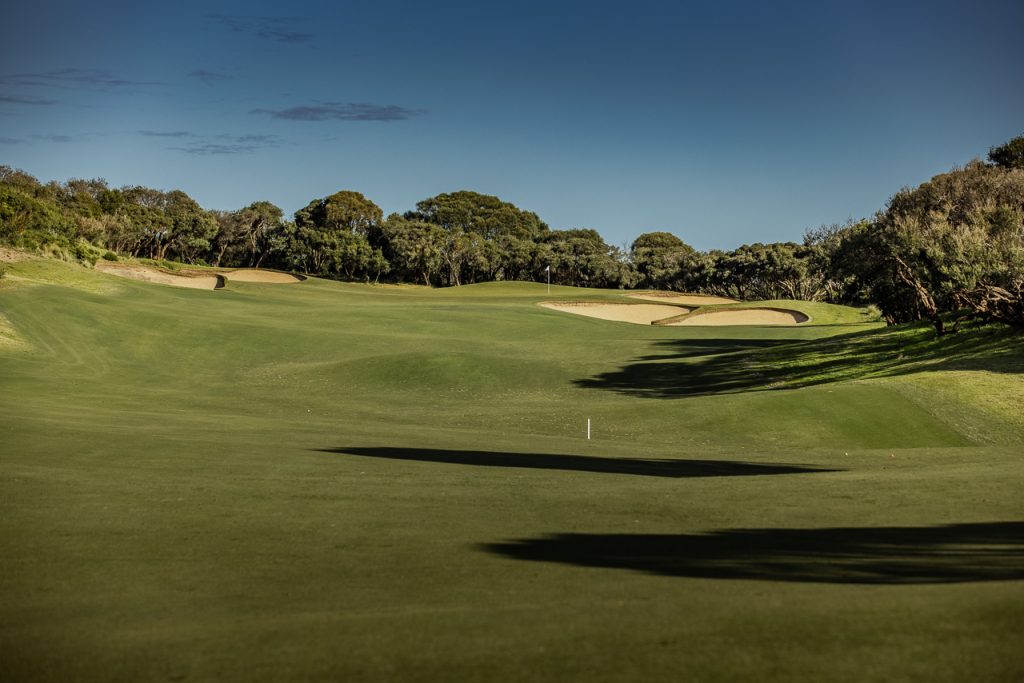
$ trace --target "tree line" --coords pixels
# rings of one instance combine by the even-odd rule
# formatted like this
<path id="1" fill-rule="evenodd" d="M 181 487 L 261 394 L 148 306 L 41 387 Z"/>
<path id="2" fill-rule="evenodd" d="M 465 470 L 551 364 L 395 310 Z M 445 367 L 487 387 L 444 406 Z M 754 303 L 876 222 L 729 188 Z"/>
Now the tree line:
<path id="1" fill-rule="evenodd" d="M 609 288 L 651 288 L 706 293 L 748 300 L 791 299 L 877 306 L 890 324 L 927 318 L 941 335 L 972 316 L 1024 325 L 1024 139 L 1023 135 L 989 151 L 987 162 L 975 161 L 895 194 L 873 218 L 808 230 L 801 242 L 756 243 L 728 251 L 697 251 L 671 232 L 653 231 L 639 235 L 628 248 L 610 245 L 593 229 L 553 230 L 536 215 L 496 197 L 469 191 L 448 192 L 418 202 L 413 210 L 384 216 L 380 207 L 357 191 L 343 190 L 310 202 L 288 219 L 276 205 L 262 200 L 235 211 L 208 211 L 181 190 L 165 191 L 139 186 L 112 187 L 100 179 L 42 183 L 23 171 L 0 165 L 0 241 L 20 248 L 47 251 L 87 261 L 125 256 L 225 267 L 266 267 L 343 280 L 374 282 L 415 282 L 430 286 L 451 286 L 497 280 L 543 281 L 549 272 L 553 284 Z"/>

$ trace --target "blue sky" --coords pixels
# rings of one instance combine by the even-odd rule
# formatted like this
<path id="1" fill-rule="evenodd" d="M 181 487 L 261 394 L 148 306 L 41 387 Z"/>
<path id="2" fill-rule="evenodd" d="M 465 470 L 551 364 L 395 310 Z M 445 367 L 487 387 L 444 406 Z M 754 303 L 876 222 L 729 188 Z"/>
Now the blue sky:
<path id="1" fill-rule="evenodd" d="M 418 200 L 465 188 L 494 195 L 536 212 L 553 228 L 594 227 L 612 244 L 626 244 L 642 231 L 669 230 L 700 249 L 729 248 L 756 241 L 798 240 L 807 228 L 872 215 L 899 187 L 917 184 L 1024 132 L 1024 2 L 599 2 L 228 2 L 133 3 L 19 3 L 6 9 L 0 32 L 0 162 L 24 169 L 43 180 L 101 176 L 113 185 L 134 184 L 186 191 L 207 208 L 232 209 L 267 199 L 291 213 L 311 200 L 344 188 L 362 192 L 388 212 L 410 210 Z"/>

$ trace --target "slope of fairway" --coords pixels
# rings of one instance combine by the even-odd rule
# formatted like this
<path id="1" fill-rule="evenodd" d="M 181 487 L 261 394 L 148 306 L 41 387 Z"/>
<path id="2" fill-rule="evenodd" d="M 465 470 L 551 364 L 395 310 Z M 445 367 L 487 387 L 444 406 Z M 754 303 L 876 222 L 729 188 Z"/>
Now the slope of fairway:
<path id="1" fill-rule="evenodd" d="M 35 260 L 11 263 L 0 285 L 3 334 L 19 344 L 0 344 L 0 674 L 3 680 L 653 680 L 1017 680 L 1024 674 L 1024 532 L 1022 528 L 1024 357 L 1020 333 L 985 326 L 939 341 L 926 327 L 882 328 L 851 308 L 785 302 L 813 319 L 797 327 L 669 327 L 626 325 L 543 310 L 541 300 L 623 300 L 622 293 L 508 282 L 441 290 L 307 281 L 293 288 L 242 282 L 211 292 L 108 277 L 73 264 Z"/>

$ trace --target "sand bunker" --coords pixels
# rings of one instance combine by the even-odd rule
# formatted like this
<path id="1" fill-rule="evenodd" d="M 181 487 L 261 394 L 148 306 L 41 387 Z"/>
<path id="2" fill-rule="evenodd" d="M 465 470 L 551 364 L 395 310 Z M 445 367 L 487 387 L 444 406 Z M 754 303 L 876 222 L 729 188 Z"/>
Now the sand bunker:
<path id="1" fill-rule="evenodd" d="M 137 280 L 179 287 L 213 290 L 223 286 L 223 277 L 216 275 L 179 275 L 144 266 L 120 264 L 115 262 L 99 261 L 95 264 L 97 270 L 121 277 Z"/>
<path id="2" fill-rule="evenodd" d="M 306 278 L 286 273 L 256 269 L 239 269 L 231 271 L 223 271 L 222 273 L 229 281 L 240 282 L 261 283 L 282 284 L 297 283 L 302 281 Z"/>
<path id="3" fill-rule="evenodd" d="M 806 322 L 811 318 L 806 315 L 797 311 L 782 309 L 765 309 L 720 310 L 691 316 L 675 322 L 665 323 L 666 326 L 725 326 L 748 325 L 794 325 Z"/>
<path id="4" fill-rule="evenodd" d="M 649 325 L 655 321 L 684 314 L 690 310 L 679 306 L 648 304 L 614 303 L 595 302 L 545 302 L 538 304 L 543 307 L 564 312 L 607 320 Z"/>
<path id="5" fill-rule="evenodd" d="M 190 272 L 178 274 L 140 265 L 103 261 L 96 262 L 96 270 L 127 278 L 173 286 L 202 289 L 217 289 L 223 287 L 225 279 L 236 282 L 286 284 L 304 281 L 304 277 L 280 272 L 257 269 L 238 269 L 216 273 Z"/>
<path id="6" fill-rule="evenodd" d="M 717 296 L 697 294 L 686 294 L 673 292 L 651 291 L 626 295 L 631 298 L 668 303 L 679 304 L 687 306 L 702 306 L 716 304 L 733 303 L 737 303 L 737 300 Z"/>

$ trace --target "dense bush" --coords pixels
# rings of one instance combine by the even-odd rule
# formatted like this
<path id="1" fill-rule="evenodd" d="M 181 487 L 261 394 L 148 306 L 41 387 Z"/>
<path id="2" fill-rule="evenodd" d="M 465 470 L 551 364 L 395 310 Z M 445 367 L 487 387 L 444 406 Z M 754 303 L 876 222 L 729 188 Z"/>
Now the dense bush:
<path id="1" fill-rule="evenodd" d="M 964 167 L 938 176 L 920 186 L 897 193 L 875 219 L 852 228 L 842 239 L 834 258 L 835 269 L 855 279 L 867 299 L 878 305 L 889 322 L 899 322 L 927 318 L 942 335 L 949 317 L 979 316 L 1024 325 L 1024 169 L 973 162 Z"/>

